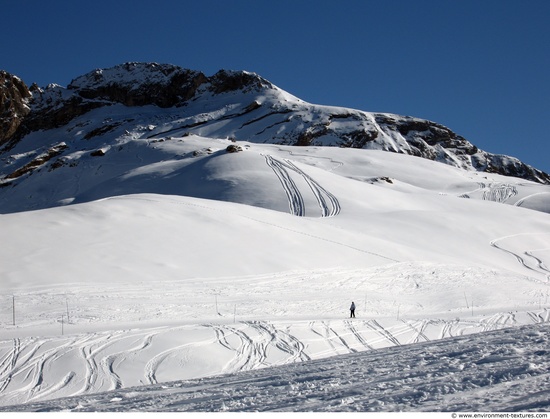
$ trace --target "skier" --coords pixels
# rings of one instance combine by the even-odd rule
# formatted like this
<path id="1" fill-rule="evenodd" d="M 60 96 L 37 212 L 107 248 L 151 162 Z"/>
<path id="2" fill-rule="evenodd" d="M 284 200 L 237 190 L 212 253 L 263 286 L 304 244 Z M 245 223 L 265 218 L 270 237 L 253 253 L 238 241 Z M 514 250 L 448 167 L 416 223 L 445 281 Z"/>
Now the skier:
<path id="1" fill-rule="evenodd" d="M 355 303 L 352 301 L 350 309 L 350 318 L 355 318 Z"/>

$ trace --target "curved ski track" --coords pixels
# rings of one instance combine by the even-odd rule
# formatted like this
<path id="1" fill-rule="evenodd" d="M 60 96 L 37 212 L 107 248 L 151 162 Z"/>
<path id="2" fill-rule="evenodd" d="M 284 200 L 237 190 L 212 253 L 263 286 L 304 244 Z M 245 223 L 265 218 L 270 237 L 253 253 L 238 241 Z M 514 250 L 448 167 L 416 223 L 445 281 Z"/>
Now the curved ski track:
<path id="1" fill-rule="evenodd" d="M 524 252 L 519 254 L 517 250 L 508 248 L 503 244 L 499 243 L 507 239 L 512 239 L 519 236 L 528 235 L 528 233 L 517 234 L 517 235 L 502 237 L 491 241 L 490 244 L 495 248 L 505 252 L 515 257 L 518 262 L 524 267 L 532 272 L 536 273 L 545 277 L 547 282 L 550 282 L 550 263 L 535 255 L 533 253 L 542 251 L 549 252 L 550 248 L 538 249 L 527 249 L 522 251 Z M 531 235 L 547 235 L 547 233 L 534 233 Z"/>
<path id="2" fill-rule="evenodd" d="M 0 405 L 18 404 L 68 396 L 89 394 L 147 384 L 155 384 L 190 377 L 186 370 L 193 367 L 193 359 L 204 359 L 216 365 L 216 374 L 224 374 L 322 358 L 331 356 L 427 341 L 473 333 L 490 331 L 518 325 L 515 313 L 499 313 L 490 317 L 476 320 L 378 320 L 374 319 L 320 320 L 294 323 L 250 321 L 233 324 L 210 324 L 199 326 L 185 326 L 95 333 L 70 337 L 16 339 L 0 342 Z M 522 323 L 541 323 L 550 321 L 550 310 L 546 309 L 539 312 L 526 312 Z M 208 353 L 224 354 L 209 358 Z M 200 338 L 189 329 L 201 332 Z M 190 350 L 193 357 L 187 357 Z"/>
<path id="3" fill-rule="evenodd" d="M 291 176 L 291 172 L 298 174 L 307 184 L 310 188 L 320 208 L 321 213 L 321 217 L 330 217 L 338 215 L 341 210 L 340 204 L 337 198 L 331 193 L 324 188 L 310 176 L 300 169 L 288 159 L 279 160 L 270 155 L 264 155 L 267 164 L 273 171 L 278 178 L 286 194 L 289 204 L 290 213 L 297 216 L 306 216 L 305 202 L 302 193 Z"/>

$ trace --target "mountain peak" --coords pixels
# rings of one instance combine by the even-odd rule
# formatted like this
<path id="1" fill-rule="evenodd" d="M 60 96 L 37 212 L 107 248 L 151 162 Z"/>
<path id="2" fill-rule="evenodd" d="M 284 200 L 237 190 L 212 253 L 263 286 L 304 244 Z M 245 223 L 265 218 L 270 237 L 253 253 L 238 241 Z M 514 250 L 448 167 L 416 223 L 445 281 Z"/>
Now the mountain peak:
<path id="1" fill-rule="evenodd" d="M 74 79 L 66 88 L 84 99 L 101 99 L 130 106 L 142 106 L 152 104 L 162 107 L 169 107 L 177 105 L 181 101 L 187 100 L 193 96 L 198 86 L 208 80 L 201 72 L 185 69 L 169 64 L 145 63 L 128 62 L 111 68 L 103 69 L 97 69 Z"/>
<path id="2" fill-rule="evenodd" d="M 201 72 L 184 68 L 170 64 L 128 62 L 110 68 L 96 69 L 72 80 L 66 88 L 56 85 L 50 85 L 44 89 L 36 89 L 33 95 L 32 105 L 34 109 L 49 112 L 63 108 L 71 110 L 65 118 L 50 117 L 56 126 L 63 125 L 71 114 L 77 116 L 93 108 L 118 103 L 128 106 L 140 106 L 153 105 L 163 108 L 181 106 L 196 95 L 199 89 L 217 94 L 240 90 L 245 91 L 259 91 L 266 88 L 273 88 L 273 85 L 256 74 L 244 71 L 221 70 L 209 78 Z M 34 131 L 37 127 L 31 126 L 29 130 Z M 37 129 L 44 129 L 42 125 Z"/>
<path id="3" fill-rule="evenodd" d="M 96 69 L 74 79 L 71 82 L 67 87 L 73 90 L 92 90 L 110 84 L 128 85 L 145 84 L 169 84 L 174 74 L 187 73 L 199 73 L 186 70 L 174 65 L 168 64 L 128 62 L 110 68 L 100 69 Z"/>
<path id="4" fill-rule="evenodd" d="M 220 93 L 242 89 L 245 90 L 249 90 L 253 89 L 260 90 L 266 88 L 270 89 L 274 87 L 271 83 L 255 73 L 244 71 L 235 71 L 222 69 L 209 79 L 209 81 L 212 85 L 211 90 L 216 93 Z"/>
<path id="5" fill-rule="evenodd" d="M 163 128 L 157 127 L 155 136 L 165 133 L 186 135 L 195 134 L 212 138 L 225 138 L 260 143 L 272 143 L 296 146 L 331 146 L 382 150 L 413 155 L 469 170 L 519 177 L 550 185 L 550 175 L 525 164 L 512 157 L 484 152 L 448 128 L 429 120 L 384 113 L 372 113 L 340 107 L 316 105 L 305 102 L 280 89 L 256 73 L 223 69 L 209 77 L 199 71 L 187 69 L 171 64 L 128 62 L 110 68 L 96 69 L 72 80 L 66 88 L 58 85 L 48 85 L 44 90 L 32 85 L 30 90 L 16 77 L 4 72 L 0 84 L 4 107 L 1 111 L 3 133 L 0 139 L 0 147 L 9 150 L 31 132 L 62 127 L 93 110 L 103 107 L 117 105 L 132 107 L 152 106 L 181 109 L 178 118 L 183 122 L 176 124 L 168 120 Z M 105 131 L 100 126 L 84 134 L 87 139 Z"/>
<path id="6" fill-rule="evenodd" d="M 202 72 L 183 68 L 170 64 L 129 62 L 109 68 L 94 70 L 76 78 L 66 88 L 87 99 L 95 99 L 100 98 L 122 103 L 128 106 L 140 106 L 152 104 L 162 107 L 171 107 L 191 98 L 199 86 L 206 85 L 207 89 L 217 94 L 231 91 L 269 88 L 273 88 L 272 84 L 255 73 L 222 69 L 211 77 L 205 76 Z"/>

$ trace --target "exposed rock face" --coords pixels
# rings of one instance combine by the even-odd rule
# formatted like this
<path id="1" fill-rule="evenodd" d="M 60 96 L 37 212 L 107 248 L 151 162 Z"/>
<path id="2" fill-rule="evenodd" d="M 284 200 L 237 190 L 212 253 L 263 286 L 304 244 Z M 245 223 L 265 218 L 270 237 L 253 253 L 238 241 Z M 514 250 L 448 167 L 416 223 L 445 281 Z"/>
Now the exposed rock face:
<path id="1" fill-rule="evenodd" d="M 24 82 L 17 77 L 6 72 L 0 70 L 0 146 L 9 141 L 15 134 L 24 118 L 30 111 L 28 104 L 31 94 Z"/>
<path id="2" fill-rule="evenodd" d="M 74 91 L 76 95 L 84 99 L 95 100 L 102 100 L 123 104 L 127 106 L 141 106 L 153 104 L 163 108 L 175 106 L 193 97 L 198 87 L 207 81 L 207 77 L 202 73 L 169 65 L 161 65 L 154 63 L 128 63 L 106 70 L 96 70 L 73 80 L 69 85 L 68 89 Z"/>
<path id="3" fill-rule="evenodd" d="M 242 71 L 238 72 L 234 71 L 221 70 L 208 80 L 211 84 L 210 90 L 217 94 L 244 89 L 244 91 L 251 90 L 251 89 L 274 88 L 271 83 L 255 74 Z"/>
<path id="4" fill-rule="evenodd" d="M 55 145 L 36 157 L 28 163 L 22 167 L 11 173 L 6 176 L 5 179 L 14 179 L 19 177 L 25 174 L 30 173 L 35 169 L 38 168 L 62 153 L 68 146 L 64 143 L 60 143 Z"/>
<path id="5" fill-rule="evenodd" d="M 32 131 L 52 129 L 66 124 L 76 117 L 84 114 L 93 109 L 118 103 L 128 106 L 135 106 L 154 105 L 165 108 L 179 105 L 192 97 L 199 86 L 208 79 L 202 73 L 183 69 L 170 65 L 161 65 L 153 63 L 128 63 L 104 70 L 95 70 L 73 80 L 66 89 L 54 84 L 48 86 L 44 89 L 33 89 L 31 105 L 33 111 L 25 120 L 17 134 L 19 138 Z"/>
<path id="6" fill-rule="evenodd" d="M 209 78 L 200 72 L 181 68 L 173 65 L 152 63 L 126 63 L 109 69 L 97 69 L 75 79 L 65 88 L 52 84 L 43 89 L 36 87 L 32 90 L 32 112 L 22 123 L 22 118 L 16 120 L 17 124 L 4 137 L 17 139 L 33 131 L 51 129 L 65 125 L 76 117 L 85 114 L 93 109 L 118 103 L 127 106 L 137 106 L 154 105 L 164 108 L 182 106 L 196 95 L 199 88 L 218 94 L 243 89 L 251 89 L 272 88 L 271 83 L 252 73 L 222 70 Z M 24 87 L 25 98 L 31 98 L 31 93 Z M 31 111 L 27 106 L 25 116 Z"/>
<path id="7" fill-rule="evenodd" d="M 0 149 L 9 149 L 27 134 L 39 130 L 47 130 L 64 126 L 74 119 L 96 108 L 120 104 L 128 107 L 152 105 L 162 108 L 181 108 L 181 122 L 160 133 L 167 135 L 176 132 L 195 133 L 199 135 L 255 142 L 264 142 L 300 146 L 332 146 L 375 149 L 409 154 L 467 169 L 518 177 L 550 185 L 550 175 L 525 164 L 514 158 L 484 152 L 446 127 L 427 120 L 390 114 L 371 113 L 342 108 L 312 105 L 290 95 L 254 73 L 222 70 L 209 78 L 200 72 L 181 68 L 170 64 L 144 63 L 126 63 L 107 69 L 98 69 L 76 78 L 66 88 L 52 84 L 43 89 L 33 86 L 29 90 L 21 80 L 5 72 L 0 72 Z M 116 129 L 123 121 L 114 121 L 87 132 L 83 139 L 89 139 L 106 134 Z M 158 130 L 150 136 L 159 135 Z"/>

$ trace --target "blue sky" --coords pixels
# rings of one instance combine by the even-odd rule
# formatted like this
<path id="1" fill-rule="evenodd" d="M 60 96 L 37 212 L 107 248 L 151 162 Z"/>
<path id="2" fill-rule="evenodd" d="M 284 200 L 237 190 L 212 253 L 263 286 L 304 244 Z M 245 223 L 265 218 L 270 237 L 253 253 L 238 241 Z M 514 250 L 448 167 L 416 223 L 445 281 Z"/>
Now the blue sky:
<path id="1" fill-rule="evenodd" d="M 388 112 L 425 118 L 445 125 L 486 151 L 514 156 L 546 172 L 550 172 L 550 0 L 515 1 L 511 0 L 341 0 L 337 1 L 273 0 L 158 0 L 154 1 L 134 0 L 0 0 L 2 14 L 0 68 L 19 76 L 29 85 L 36 81 L 41 87 L 53 82 L 65 86 L 74 78 L 89 71 L 131 61 L 170 63 L 211 75 L 221 68 L 253 71 L 290 93 L 312 103 L 342 106 L 374 112 Z"/>

